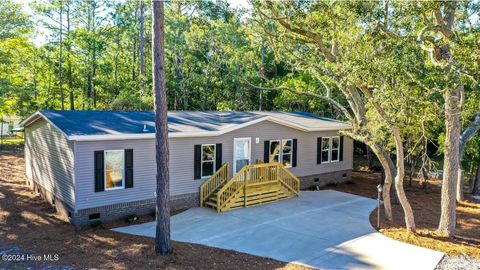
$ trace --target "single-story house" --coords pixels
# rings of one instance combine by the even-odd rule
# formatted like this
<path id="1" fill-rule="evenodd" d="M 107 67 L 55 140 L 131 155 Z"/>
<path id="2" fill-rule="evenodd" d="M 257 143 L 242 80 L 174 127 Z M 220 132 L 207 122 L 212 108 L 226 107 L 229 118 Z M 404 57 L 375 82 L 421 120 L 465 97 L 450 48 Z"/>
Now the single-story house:
<path id="1" fill-rule="evenodd" d="M 73 224 L 86 224 L 92 219 L 108 220 L 125 217 L 130 214 L 149 214 L 155 209 L 156 181 L 154 113 L 147 111 L 74 111 L 40 110 L 24 120 L 26 173 L 28 184 L 55 206 L 58 211 L 68 217 Z M 340 135 L 339 131 L 351 129 L 350 125 L 343 122 L 303 112 L 175 111 L 170 111 L 168 115 L 171 209 L 181 209 L 199 205 L 199 186 L 227 161 L 230 165 L 232 176 L 244 166 L 256 162 L 273 160 L 282 164 L 299 179 L 302 188 L 349 180 L 351 176 L 353 157 L 353 140 Z"/>

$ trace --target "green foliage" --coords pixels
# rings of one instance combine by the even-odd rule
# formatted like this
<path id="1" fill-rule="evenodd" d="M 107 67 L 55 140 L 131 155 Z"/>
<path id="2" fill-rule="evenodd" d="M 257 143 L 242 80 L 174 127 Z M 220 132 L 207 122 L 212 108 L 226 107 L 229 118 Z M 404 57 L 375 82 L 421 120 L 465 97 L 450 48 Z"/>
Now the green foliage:
<path id="1" fill-rule="evenodd" d="M 272 81 L 272 85 L 288 85 L 298 90 L 326 95 L 325 86 L 331 89 L 331 96 L 350 110 L 352 106 L 346 103 L 337 93 L 341 93 L 347 83 L 355 85 L 357 89 L 365 88 L 372 92 L 373 96 L 371 100 L 362 94 L 359 99 L 366 109 L 367 123 L 356 131 L 357 135 L 362 136 L 364 129 L 373 135 L 375 141 L 387 149 L 394 147 L 389 122 L 399 128 L 405 149 L 406 159 L 413 159 L 427 154 L 427 148 L 441 144 L 444 131 L 444 90 L 457 87 L 459 83 L 465 84 L 465 107 L 463 111 L 464 127 L 467 126 L 475 112 L 479 110 L 478 84 L 479 70 L 478 22 L 474 19 L 478 14 L 479 1 L 466 2 L 458 5 L 456 12 L 455 37 L 459 39 L 451 43 L 451 50 L 458 66 L 448 72 L 432 60 L 431 55 L 420 47 L 417 37 L 426 26 L 435 23 L 434 11 L 439 8 L 443 9 L 446 2 L 389 1 L 388 18 L 385 17 L 385 10 L 382 2 L 348 1 L 333 2 L 325 1 L 316 2 L 290 1 L 285 2 L 267 1 L 252 1 L 257 12 L 255 19 L 259 29 L 269 38 L 269 45 L 275 52 L 276 60 L 287 63 L 295 75 L 283 77 L 282 80 Z M 290 93 L 283 93 L 276 99 L 285 103 L 289 101 L 303 103 L 302 98 Z M 379 106 L 385 111 L 388 121 L 381 117 L 374 105 Z M 322 110 L 310 101 L 307 107 L 311 109 Z M 329 114 L 323 110 L 322 114 Z"/>
<path id="2" fill-rule="evenodd" d="M 94 228 L 98 228 L 98 227 L 102 226 L 103 223 L 102 222 L 100 219 L 97 219 L 89 221 L 89 223 L 90 227 Z"/>
<path id="3" fill-rule="evenodd" d="M 31 20 L 22 11 L 20 5 L 5 1 L 8 5 L 2 7 L 0 21 L 14 10 L 18 19 L 12 21 L 11 28 L 16 35 L 6 34 L 1 38 L 0 69 L 0 107 L 3 113 L 27 115 L 39 109 L 57 109 L 61 108 L 59 76 L 61 61 L 62 67 L 64 100 L 65 108 L 88 109 L 149 110 L 153 109 L 151 69 L 151 5 L 145 2 L 145 74 L 139 74 L 139 5 L 137 1 L 66 0 L 61 2 L 54 0 L 38 0 L 30 4 L 34 14 Z M 285 75 L 281 64 L 275 62 L 273 53 L 269 48 L 265 48 L 263 67 L 261 57 L 261 37 L 254 30 L 250 21 L 243 17 L 243 12 L 231 8 L 226 1 L 175 1 L 166 3 L 166 72 L 169 110 L 254 110 L 259 108 L 259 91 L 250 84 L 258 84 L 263 80 Z M 274 92 L 266 92 L 263 101 L 263 109 L 276 108 L 273 100 L 278 94 Z M 34 22 L 44 33 L 25 33 L 18 29 L 28 29 Z M 60 10 L 62 14 L 62 44 L 60 44 Z M 288 107 L 282 100 L 281 108 L 293 109 L 299 106 Z M 34 44 L 32 40 L 43 40 L 43 44 Z M 62 45 L 62 56 L 60 59 L 60 45 Z"/>
<path id="4" fill-rule="evenodd" d="M 10 38 L 26 35 L 29 31 L 31 24 L 29 20 L 27 15 L 21 11 L 21 4 L 13 2 L 9 0 L 0 0 L 0 40 L 4 40 Z"/>

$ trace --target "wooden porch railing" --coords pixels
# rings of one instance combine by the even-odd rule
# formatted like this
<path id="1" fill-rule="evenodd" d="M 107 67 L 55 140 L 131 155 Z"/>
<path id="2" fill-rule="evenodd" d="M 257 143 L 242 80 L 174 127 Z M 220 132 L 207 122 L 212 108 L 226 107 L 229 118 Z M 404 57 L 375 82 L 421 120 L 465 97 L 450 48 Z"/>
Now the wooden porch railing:
<path id="1" fill-rule="evenodd" d="M 203 207 L 204 203 L 215 191 L 216 190 L 226 182 L 228 181 L 229 173 L 230 166 L 229 163 L 226 163 L 218 170 L 207 180 L 200 186 L 200 207 Z"/>
<path id="2" fill-rule="evenodd" d="M 217 202 L 217 211 L 219 212 L 236 196 L 241 193 L 246 194 L 247 187 L 259 185 L 271 182 L 277 182 L 284 186 L 298 196 L 300 192 L 300 180 L 296 177 L 281 164 L 276 162 L 273 163 L 265 163 L 249 165 L 245 166 L 228 181 L 217 193 L 216 204 Z"/>
<path id="3" fill-rule="evenodd" d="M 278 178 L 281 183 L 282 184 L 287 188 L 298 196 L 300 195 L 300 183 L 299 179 L 288 170 L 284 168 L 281 164 L 277 163 L 281 168 L 278 173 Z"/>

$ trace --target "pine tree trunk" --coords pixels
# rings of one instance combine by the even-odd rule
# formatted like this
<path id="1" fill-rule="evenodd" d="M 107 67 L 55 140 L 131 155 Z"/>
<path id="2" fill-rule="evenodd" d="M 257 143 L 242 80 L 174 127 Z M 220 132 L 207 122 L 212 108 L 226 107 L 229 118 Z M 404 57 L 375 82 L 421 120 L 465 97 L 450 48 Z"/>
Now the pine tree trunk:
<path id="1" fill-rule="evenodd" d="M 120 24 L 117 13 L 115 13 L 116 27 L 116 36 L 115 40 L 116 46 L 116 51 L 114 61 L 114 70 L 115 90 L 115 95 L 118 96 L 120 92 L 119 88 L 118 77 L 119 73 L 118 69 L 119 63 L 119 55 L 121 51 L 120 44 Z"/>
<path id="2" fill-rule="evenodd" d="M 97 48 L 96 41 L 96 16 L 95 18 L 96 10 L 96 2 L 92 0 L 92 30 L 93 38 L 92 59 L 92 74 L 91 79 L 93 99 L 93 108 L 96 109 L 97 97 L 96 89 L 95 85 L 96 65 L 96 46 Z"/>
<path id="3" fill-rule="evenodd" d="M 155 250 L 157 254 L 166 254 L 171 253 L 170 229 L 169 196 L 169 170 L 168 166 L 169 158 L 168 139 L 167 106 L 165 77 L 164 48 L 164 6 L 163 1 L 153 1 L 152 46 L 152 68 L 155 109 L 156 117 L 155 116 L 156 138 L 156 162 L 157 166 L 156 179 L 157 184 L 156 211 L 156 227 Z"/>
<path id="4" fill-rule="evenodd" d="M 64 101 L 63 82 L 62 66 L 63 58 L 63 54 L 62 56 L 63 50 L 63 5 L 63 1 L 60 1 L 60 23 L 59 44 L 60 48 L 59 57 L 59 82 L 61 101 L 61 110 L 64 110 Z"/>
<path id="5" fill-rule="evenodd" d="M 132 58 L 132 81 L 135 81 L 136 79 L 136 65 L 137 47 L 137 39 L 135 36 L 133 39 Z M 134 17 L 134 21 L 136 22 L 137 21 L 138 11 L 138 5 L 135 10 Z M 136 27 L 136 23 L 135 22 L 135 27 Z"/>
<path id="6" fill-rule="evenodd" d="M 144 27 L 144 1 L 140 0 L 140 5 L 139 26 L 139 50 L 140 70 L 140 85 L 142 90 L 144 90 L 144 86 L 145 68 L 145 58 Z"/>
<path id="7" fill-rule="evenodd" d="M 444 147 L 444 169 L 441 194 L 441 215 L 438 230 L 446 236 L 451 237 L 455 234 L 456 220 L 456 194 L 459 165 L 459 154 L 460 132 L 460 105 L 461 93 L 463 90 L 463 85 L 462 85 L 454 89 L 450 89 L 445 92 L 445 121 L 446 133 Z"/>
<path id="8" fill-rule="evenodd" d="M 261 73 L 262 81 L 265 77 L 265 40 L 262 36 L 261 47 Z M 259 102 L 259 111 L 262 111 L 263 101 L 263 89 L 260 89 Z"/>
<path id="9" fill-rule="evenodd" d="M 71 56 L 71 47 L 69 39 L 70 33 L 70 5 L 68 5 L 67 8 L 67 14 L 66 12 L 67 18 L 67 31 L 66 36 L 68 41 L 67 44 L 67 51 L 68 55 L 67 59 L 68 69 L 68 83 L 70 110 L 75 110 L 74 102 L 73 83 L 72 69 Z"/>

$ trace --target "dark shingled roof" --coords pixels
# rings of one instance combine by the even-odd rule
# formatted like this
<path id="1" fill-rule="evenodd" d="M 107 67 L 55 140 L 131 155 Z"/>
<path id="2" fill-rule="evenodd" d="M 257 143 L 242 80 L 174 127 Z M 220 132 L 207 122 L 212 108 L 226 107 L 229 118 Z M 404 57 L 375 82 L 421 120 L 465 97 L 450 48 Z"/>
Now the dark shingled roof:
<path id="1" fill-rule="evenodd" d="M 314 114 L 302 112 L 281 112 L 227 111 L 220 112 L 218 111 L 169 111 L 168 115 L 169 133 L 193 133 L 215 131 L 220 131 L 253 121 L 268 117 L 276 119 L 281 122 L 290 123 L 294 125 L 308 129 L 334 128 L 343 129 L 351 128 L 349 125 L 343 122 L 319 116 Z M 154 113 L 150 111 L 103 111 L 81 110 L 70 111 L 68 110 L 40 110 L 39 114 L 46 118 L 62 131 L 66 136 L 93 135 L 130 134 L 154 133 Z M 25 122 L 28 124 L 28 118 Z"/>

